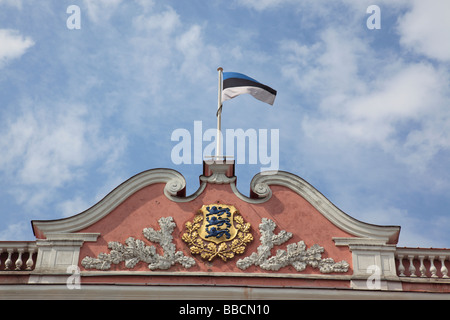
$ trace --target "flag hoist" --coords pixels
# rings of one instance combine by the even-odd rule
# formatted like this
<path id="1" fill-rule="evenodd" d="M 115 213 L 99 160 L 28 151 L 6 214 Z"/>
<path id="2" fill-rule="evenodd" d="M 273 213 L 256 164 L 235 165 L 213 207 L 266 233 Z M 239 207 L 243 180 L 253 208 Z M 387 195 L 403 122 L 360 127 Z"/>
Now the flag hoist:
<path id="1" fill-rule="evenodd" d="M 277 91 L 268 86 L 261 83 L 243 74 L 234 72 L 223 72 L 223 68 L 220 67 L 217 69 L 218 73 L 218 107 L 216 115 L 217 119 L 217 140 L 215 160 L 219 160 L 221 157 L 221 120 L 222 106 L 224 101 L 231 99 L 241 94 L 247 93 L 259 100 L 267 103 L 273 105 L 277 92 Z"/>
<path id="2" fill-rule="evenodd" d="M 217 134 L 216 139 L 217 143 L 216 148 L 216 159 L 214 160 L 218 161 L 220 156 L 221 150 L 220 151 L 221 143 L 221 123 L 222 103 L 222 91 L 223 79 L 222 81 L 223 75 L 223 69 L 224 68 L 220 67 L 217 69 L 218 73 L 218 109 L 216 114 L 217 120 Z"/>

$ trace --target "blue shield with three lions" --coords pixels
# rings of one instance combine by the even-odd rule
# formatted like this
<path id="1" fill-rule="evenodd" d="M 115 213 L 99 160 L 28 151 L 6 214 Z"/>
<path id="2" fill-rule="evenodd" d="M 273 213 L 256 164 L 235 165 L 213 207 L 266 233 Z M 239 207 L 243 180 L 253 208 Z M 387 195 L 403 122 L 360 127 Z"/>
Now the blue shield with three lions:
<path id="1" fill-rule="evenodd" d="M 216 244 L 234 239 L 238 231 L 234 225 L 234 221 L 233 216 L 236 211 L 235 207 L 230 205 L 213 204 L 211 205 L 203 205 L 201 209 L 203 216 L 203 223 L 199 230 L 199 235 L 202 239 L 216 243 Z"/>

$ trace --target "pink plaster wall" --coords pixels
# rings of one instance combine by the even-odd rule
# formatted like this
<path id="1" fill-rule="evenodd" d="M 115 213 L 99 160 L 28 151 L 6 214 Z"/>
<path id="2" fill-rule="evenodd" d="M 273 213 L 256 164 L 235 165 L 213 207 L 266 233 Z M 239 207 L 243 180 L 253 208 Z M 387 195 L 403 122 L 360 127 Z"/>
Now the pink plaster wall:
<path id="1" fill-rule="evenodd" d="M 170 200 L 163 194 L 164 184 L 155 184 L 144 188 L 134 194 L 116 208 L 107 216 L 79 232 L 97 232 L 101 234 L 97 242 L 86 242 L 80 250 L 80 260 L 86 256 L 97 257 L 100 252 L 109 253 L 107 244 L 110 240 L 124 243 L 129 236 L 142 240 L 148 244 L 152 244 L 142 234 L 143 229 L 149 227 L 159 230 L 158 219 L 162 217 L 172 216 L 177 226 L 172 234 L 178 250 L 184 251 L 186 255 L 191 256 L 189 249 L 186 243 L 180 239 L 185 230 L 185 223 L 192 220 L 197 211 L 205 204 L 220 203 L 236 206 L 245 221 L 251 223 L 254 239 L 252 243 L 248 245 L 244 254 L 235 256 L 231 261 L 223 262 L 218 256 L 211 262 L 204 261 L 199 255 L 194 255 L 197 264 L 188 270 L 177 264 L 171 267 L 169 271 L 234 272 L 244 272 L 235 266 L 235 262 L 255 251 L 260 244 L 260 235 L 258 227 L 262 218 L 268 218 L 274 220 L 277 225 L 275 233 L 284 230 L 293 233 L 293 237 L 285 243 L 271 250 L 274 255 L 277 249 L 285 249 L 287 244 L 303 240 L 308 248 L 317 243 L 325 249 L 322 258 L 330 257 L 337 261 L 345 260 L 351 265 L 347 274 L 352 274 L 351 261 L 351 253 L 347 247 L 335 247 L 332 237 L 351 237 L 351 235 L 341 230 L 330 222 L 303 198 L 286 187 L 272 186 L 273 195 L 270 200 L 262 204 L 250 204 L 237 198 L 228 184 L 223 185 L 209 184 L 201 195 L 193 201 L 185 203 L 177 203 Z M 149 271 L 147 264 L 140 262 L 131 270 L 136 271 Z M 245 272 L 272 273 L 274 271 L 266 271 L 252 265 Z M 309 266 L 301 273 L 306 274 L 320 274 L 319 270 Z M 127 270 L 122 262 L 117 265 L 112 265 L 110 271 Z M 293 267 L 289 266 L 283 268 L 278 271 L 284 273 L 297 273 Z M 153 244 L 162 255 L 161 248 L 158 244 Z"/>

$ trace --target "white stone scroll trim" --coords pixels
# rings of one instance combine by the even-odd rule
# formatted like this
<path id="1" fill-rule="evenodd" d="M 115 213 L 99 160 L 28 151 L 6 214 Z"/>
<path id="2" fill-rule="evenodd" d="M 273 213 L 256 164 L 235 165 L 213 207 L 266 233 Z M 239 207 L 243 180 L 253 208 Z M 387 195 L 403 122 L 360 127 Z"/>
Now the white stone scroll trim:
<path id="1" fill-rule="evenodd" d="M 33 229 L 36 236 L 40 237 L 52 233 L 65 233 L 76 232 L 91 225 L 104 217 L 134 193 L 147 186 L 158 183 L 165 183 L 164 194 L 171 200 L 177 202 L 188 202 L 197 198 L 204 190 L 208 183 L 230 184 L 232 190 L 239 199 L 253 204 L 262 203 L 270 200 L 272 193 L 270 186 L 277 185 L 289 188 L 305 199 L 319 211 L 322 215 L 339 228 L 356 237 L 380 240 L 389 244 L 397 243 L 400 230 L 399 226 L 380 226 L 362 222 L 349 216 L 339 209 L 318 191 L 303 179 L 291 173 L 280 171 L 269 171 L 257 174 L 252 180 L 250 185 L 252 197 L 248 197 L 240 193 L 235 184 L 236 177 L 226 177 L 221 166 L 217 165 L 210 165 L 213 175 L 209 177 L 200 176 L 201 184 L 196 192 L 189 196 L 184 196 L 186 184 L 185 178 L 177 171 L 170 169 L 154 169 L 142 172 L 127 180 L 112 191 L 99 202 L 92 207 L 81 213 L 71 217 L 55 220 L 32 220 Z"/>
<path id="2" fill-rule="evenodd" d="M 272 194 L 270 186 L 275 185 L 286 187 L 295 192 L 306 200 L 333 224 L 342 230 L 354 236 L 362 238 L 376 239 L 388 244 L 397 244 L 400 231 L 400 226 L 382 226 L 366 223 L 358 220 L 348 215 L 337 207 L 322 194 L 305 180 L 291 173 L 280 171 L 266 171 L 255 175 L 250 183 L 252 198 L 248 198 L 243 195 L 237 195 L 243 200 L 252 203 L 259 203 L 267 201 L 271 198 Z M 239 191 L 233 189 L 235 193 Z"/>
<path id="3" fill-rule="evenodd" d="M 202 185 L 193 196 L 189 197 L 177 196 L 185 190 L 186 182 L 183 176 L 177 171 L 170 169 L 152 169 L 138 174 L 125 181 L 113 190 L 100 201 L 90 208 L 76 215 L 66 218 L 54 220 L 32 220 L 32 226 L 36 236 L 41 235 L 45 237 L 51 233 L 65 233 L 76 232 L 85 228 L 100 220 L 108 214 L 124 201 L 136 192 L 149 185 L 160 183 L 165 183 L 164 194 L 170 199 L 181 199 L 182 202 L 190 201 L 203 191 L 205 184 Z"/>

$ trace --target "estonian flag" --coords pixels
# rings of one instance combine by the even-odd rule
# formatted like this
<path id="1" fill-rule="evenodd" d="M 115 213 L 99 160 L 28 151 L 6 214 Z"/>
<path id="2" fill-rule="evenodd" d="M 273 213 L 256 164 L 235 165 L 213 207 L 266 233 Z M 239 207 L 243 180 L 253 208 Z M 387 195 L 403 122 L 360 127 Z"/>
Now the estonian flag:
<path id="1" fill-rule="evenodd" d="M 277 91 L 245 75 L 240 73 L 230 72 L 223 72 L 223 79 L 222 102 L 233 98 L 241 94 L 245 94 L 246 93 L 250 94 L 257 99 L 267 103 L 273 105 L 277 92 Z"/>

